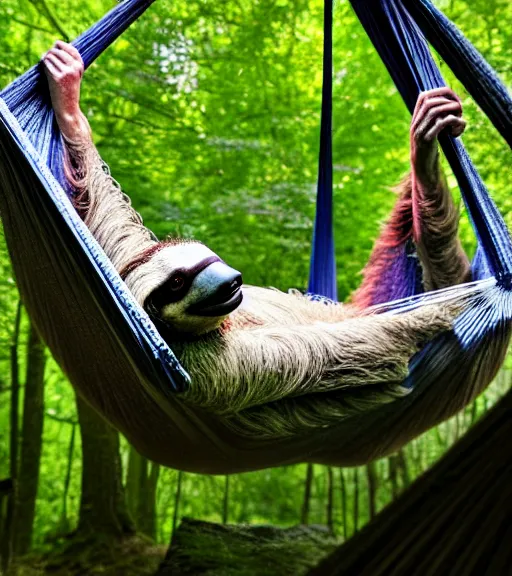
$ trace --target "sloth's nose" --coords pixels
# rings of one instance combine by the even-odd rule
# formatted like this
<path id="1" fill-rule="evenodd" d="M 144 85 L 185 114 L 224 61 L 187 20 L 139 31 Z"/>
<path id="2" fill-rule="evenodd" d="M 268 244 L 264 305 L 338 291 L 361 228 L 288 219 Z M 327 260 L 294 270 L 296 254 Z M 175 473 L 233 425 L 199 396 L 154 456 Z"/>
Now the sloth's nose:
<path id="1" fill-rule="evenodd" d="M 239 273 L 237 273 L 230 283 L 230 286 L 233 292 L 237 289 L 242 286 L 243 282 L 242 275 Z"/>

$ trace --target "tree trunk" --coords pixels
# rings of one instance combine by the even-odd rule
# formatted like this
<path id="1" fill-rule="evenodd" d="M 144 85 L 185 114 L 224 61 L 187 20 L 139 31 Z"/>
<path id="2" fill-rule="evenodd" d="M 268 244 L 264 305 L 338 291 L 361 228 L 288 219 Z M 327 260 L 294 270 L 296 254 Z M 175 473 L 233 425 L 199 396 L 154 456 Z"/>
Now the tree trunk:
<path id="1" fill-rule="evenodd" d="M 160 466 L 155 463 L 151 463 L 151 468 L 148 476 L 147 472 L 149 461 L 144 458 L 146 465 L 142 468 L 145 470 L 144 483 L 144 488 L 141 494 L 141 498 L 139 503 L 138 526 L 143 533 L 156 541 L 157 531 L 156 506 L 156 496 L 158 481 L 160 470 Z"/>
<path id="2" fill-rule="evenodd" d="M 341 495 L 342 513 L 343 533 L 344 541 L 348 540 L 348 521 L 347 498 L 347 490 L 344 471 L 341 467 L 340 470 Z"/>
<path id="3" fill-rule="evenodd" d="M 424 470 L 423 459 L 423 438 L 421 437 L 415 440 L 410 444 L 412 451 L 411 453 L 415 468 L 415 475 L 416 477 L 422 474 Z"/>
<path id="4" fill-rule="evenodd" d="M 117 432 L 108 424 L 87 404 L 78 396 L 77 403 L 79 421 L 82 439 L 82 456 L 83 460 L 82 475 L 82 487 L 78 533 L 85 537 L 117 537 L 134 532 L 134 527 L 126 507 L 121 477 L 121 465 L 119 453 L 119 437 Z"/>
<path id="5" fill-rule="evenodd" d="M 146 524 L 146 516 L 148 504 L 148 496 L 147 492 L 148 486 L 148 460 L 144 457 L 140 456 L 138 487 L 138 502 L 135 514 L 131 516 L 135 521 L 136 527 L 146 534 L 144 527 Z"/>
<path id="6" fill-rule="evenodd" d="M 406 456 L 402 447 L 397 454 L 397 463 L 402 475 L 403 489 L 407 488 L 410 484 L 410 477 L 408 465 Z"/>
<path id="7" fill-rule="evenodd" d="M 442 430 L 443 424 L 441 424 L 436 426 L 435 430 L 437 438 L 438 443 L 439 445 L 442 449 L 444 451 L 447 449 L 448 445 L 448 439 L 447 435 L 443 436 L 443 434 Z"/>
<path id="8" fill-rule="evenodd" d="M 398 454 L 392 454 L 388 459 L 389 476 L 388 478 L 391 485 L 392 500 L 395 500 L 398 496 L 400 491 L 398 483 Z"/>
<path id="9" fill-rule="evenodd" d="M 230 479 L 229 475 L 225 475 L 225 479 L 224 496 L 223 500 L 222 523 L 227 525 L 229 516 L 229 497 Z"/>
<path id="10" fill-rule="evenodd" d="M 353 513 L 354 533 L 358 532 L 359 524 L 359 469 L 354 467 L 354 500 Z"/>
<path id="11" fill-rule="evenodd" d="M 4 525 L 6 513 L 6 502 L 10 494 L 13 490 L 13 482 L 10 478 L 8 479 L 0 480 L 0 543 L 4 542 Z M 2 551 L 0 549 L 0 567 L 1 565 L 2 555 Z"/>
<path id="12" fill-rule="evenodd" d="M 377 482 L 376 463 L 371 461 L 366 467 L 368 486 L 368 500 L 369 516 L 371 521 L 375 517 L 376 513 L 377 503 L 376 505 L 377 487 Z"/>
<path id="13" fill-rule="evenodd" d="M 461 432 L 460 425 L 459 413 L 457 413 L 454 418 L 454 424 L 453 426 L 454 430 L 453 437 L 454 435 L 453 442 L 454 443 L 457 441 L 459 437 Z"/>
<path id="14" fill-rule="evenodd" d="M 18 479 L 17 504 L 15 522 L 15 540 L 14 551 L 16 555 L 27 554 L 31 547 L 34 518 L 39 475 L 44 417 L 44 376 L 46 360 L 45 348 L 34 326 L 31 324 L 28 344 L 27 357 L 27 369 L 25 386 L 22 437 L 20 465 Z"/>
<path id="15" fill-rule="evenodd" d="M 150 464 L 148 460 L 142 456 L 132 447 L 130 447 L 127 478 L 126 483 L 126 498 L 128 509 L 137 529 L 153 539 L 156 539 L 156 493 L 160 469 L 159 465 L 152 463 L 149 474 L 148 471 Z"/>
<path id="16" fill-rule="evenodd" d="M 172 529 L 171 540 L 176 531 L 179 515 L 179 509 L 181 497 L 181 493 L 183 472 L 179 471 L 178 473 L 176 490 L 175 499 L 173 519 Z"/>
<path id="17" fill-rule="evenodd" d="M 13 549 L 14 539 L 14 528 L 16 497 L 16 484 L 18 468 L 18 438 L 19 424 L 18 420 L 19 402 L 19 374 L 18 353 L 19 337 L 21 317 L 21 302 L 18 302 L 10 354 L 11 384 L 10 427 L 10 476 L 13 483 L 13 489 L 8 496 L 6 513 L 0 547 L 1 569 L 6 573 L 9 566 Z"/>
<path id="18" fill-rule="evenodd" d="M 60 526 L 62 533 L 67 533 L 69 529 L 67 510 L 67 503 L 72 472 L 73 457 L 76 435 L 76 423 L 72 423 L 72 429 L 68 451 L 68 463 L 66 473 L 63 495 L 62 496 L 62 509 L 60 522 Z"/>
<path id="19" fill-rule="evenodd" d="M 141 494 L 141 471 L 143 458 L 136 450 L 133 446 L 130 446 L 128 465 L 128 469 L 126 481 L 126 501 L 128 509 L 138 528 L 138 522 L 139 506 Z"/>
<path id="20" fill-rule="evenodd" d="M 301 524 L 306 525 L 309 523 L 309 519 L 310 505 L 312 486 L 313 476 L 314 469 L 312 464 L 307 464 L 304 495 L 303 505 L 301 513 Z"/>
<path id="21" fill-rule="evenodd" d="M 334 489 L 333 472 L 332 467 L 328 466 L 327 469 L 327 495 L 326 518 L 327 526 L 330 534 L 334 534 L 333 505 L 334 507 Z"/>
<path id="22" fill-rule="evenodd" d="M 471 406 L 471 407 L 470 428 L 476 422 L 478 410 L 478 400 L 476 397 Z"/>

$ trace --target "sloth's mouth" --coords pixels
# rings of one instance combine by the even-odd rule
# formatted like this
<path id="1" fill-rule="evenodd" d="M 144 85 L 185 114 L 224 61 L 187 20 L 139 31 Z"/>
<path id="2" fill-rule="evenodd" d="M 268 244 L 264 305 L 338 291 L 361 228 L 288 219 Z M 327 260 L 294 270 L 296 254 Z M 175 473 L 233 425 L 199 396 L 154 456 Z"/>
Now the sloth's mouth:
<path id="1" fill-rule="evenodd" d="M 222 285 L 210 296 L 201 301 L 191 305 L 186 312 L 198 316 L 214 317 L 227 315 L 236 309 L 241 303 L 243 299 L 243 294 L 241 289 L 242 281 L 241 275 L 238 275 L 236 278 Z"/>

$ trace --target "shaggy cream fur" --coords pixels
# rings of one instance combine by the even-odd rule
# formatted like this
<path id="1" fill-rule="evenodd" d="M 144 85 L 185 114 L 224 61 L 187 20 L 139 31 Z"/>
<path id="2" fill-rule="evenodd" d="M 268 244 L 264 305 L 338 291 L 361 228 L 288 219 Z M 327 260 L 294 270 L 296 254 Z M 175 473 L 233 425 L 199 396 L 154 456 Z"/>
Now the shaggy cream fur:
<path id="1" fill-rule="evenodd" d="M 329 421 L 364 411 L 408 393 L 401 384 L 408 373 L 409 361 L 416 351 L 431 338 L 450 328 L 460 308 L 453 304 L 423 307 L 401 315 L 373 315 L 354 306 L 330 305 L 311 301 L 298 293 L 285 294 L 277 290 L 243 286 L 244 303 L 226 319 L 207 330 L 194 325 L 184 339 L 182 327 L 176 331 L 167 317 L 166 339 L 192 377 L 192 387 L 183 397 L 184 401 L 222 417 L 229 427 L 240 432 L 266 437 L 287 436 L 310 427 L 325 427 Z M 75 204 L 93 234 L 117 269 L 126 271 L 125 282 L 143 307 L 148 296 L 166 281 L 175 269 L 214 254 L 200 243 L 175 241 L 161 246 L 142 221 L 109 173 L 91 142 L 74 143 L 67 141 L 67 170 L 69 179 L 76 191 Z M 174 309 L 175 321 L 179 324 L 176 309 L 186 315 L 184 307 Z"/>

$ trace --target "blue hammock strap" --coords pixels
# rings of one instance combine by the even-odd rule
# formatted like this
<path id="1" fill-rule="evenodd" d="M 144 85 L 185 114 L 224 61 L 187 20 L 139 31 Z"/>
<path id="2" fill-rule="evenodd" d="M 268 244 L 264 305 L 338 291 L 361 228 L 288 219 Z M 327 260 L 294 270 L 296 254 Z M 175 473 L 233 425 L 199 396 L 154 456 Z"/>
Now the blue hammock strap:
<path id="1" fill-rule="evenodd" d="M 86 68 L 128 28 L 136 20 L 147 10 L 154 0 L 123 0 L 86 31 L 75 39 L 72 43 L 80 52 Z M 36 64 L 25 73 L 19 77 L 0 93 L 2 97 L 10 109 L 20 105 L 20 99 L 26 102 L 25 106 L 28 107 L 27 96 L 38 82 L 41 76 L 41 69 L 40 64 Z"/>
<path id="2" fill-rule="evenodd" d="M 73 43 L 80 53 L 84 62 L 85 68 L 89 67 L 92 62 L 107 48 L 134 22 L 153 4 L 154 0 L 124 0 L 109 12 L 95 24 L 77 38 Z"/>
<path id="3" fill-rule="evenodd" d="M 351 0 L 352 6 L 392 77 L 408 108 L 412 111 L 420 91 L 444 86 L 445 82 L 436 66 L 422 32 L 411 17 L 401 0 Z M 508 280 L 512 275 L 512 242 L 504 221 L 460 141 L 447 134 L 440 136 L 440 144 L 457 179 L 480 246 L 484 253 L 488 269 L 504 286 L 508 286 Z M 471 74 L 487 76 L 486 81 L 493 83 L 493 78 L 487 75 L 488 66 L 465 38 L 459 36 L 457 41 L 473 50 L 474 68 L 461 69 L 454 71 L 462 75 L 461 82 Z M 500 115 L 500 111 L 495 111 L 496 115 Z"/>
<path id="4" fill-rule="evenodd" d="M 65 200 L 63 192 L 67 187 L 62 167 L 62 142 L 51 104 L 47 82 L 41 67 L 38 63 L 0 92 L 0 125 L 7 156 L 19 158 L 35 176 L 34 191 L 46 190 L 45 196 L 41 193 L 37 203 L 40 221 L 45 222 L 44 229 L 53 229 L 52 244 L 63 245 L 62 251 L 71 253 L 75 267 L 89 274 L 89 289 L 96 292 L 102 313 L 108 314 L 111 325 L 116 327 L 126 340 L 126 349 L 130 346 L 130 357 L 135 357 L 141 373 L 154 374 L 155 378 L 147 378 L 159 392 L 166 394 L 174 391 L 181 392 L 188 388 L 189 378 L 172 352 L 122 282 L 112 265 L 106 258 L 76 213 Z M 127 0 L 117 6 L 77 39 L 74 43 L 81 53 L 87 67 L 94 59 L 151 5 L 153 0 Z M 133 349 L 135 339 L 138 349 Z"/>
<path id="5" fill-rule="evenodd" d="M 453 71 L 505 140 L 512 148 L 512 100 L 507 89 L 493 69 L 476 49 L 450 20 L 428 0 L 403 0 L 404 4 L 423 32 L 425 36 L 449 67 Z"/>
<path id="6" fill-rule="evenodd" d="M 332 38 L 333 0 L 324 0 L 324 35 L 323 58 L 323 75 L 320 144 L 317 191 L 316 213 L 313 236 L 308 291 L 313 294 L 326 297 L 331 300 L 337 300 L 337 289 L 336 266 L 333 227 L 333 178 L 332 155 Z"/>
<path id="7" fill-rule="evenodd" d="M 48 159 L 48 164 L 61 184 L 65 184 L 60 167 L 57 162 L 52 161 L 55 157 L 59 157 L 61 144 L 57 127 L 54 120 L 46 78 L 40 63 L 38 63 L 0 92 L 0 96 L 17 119 L 21 128 L 27 135 L 36 149 L 42 157 Z M 154 0 L 125 0 L 111 10 L 72 43 L 80 52 L 86 68 L 152 4 Z"/>

